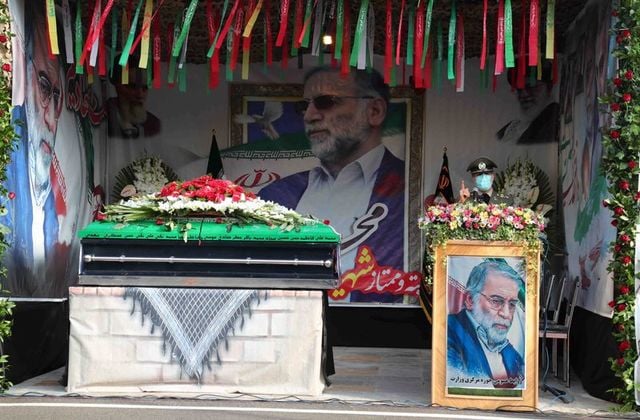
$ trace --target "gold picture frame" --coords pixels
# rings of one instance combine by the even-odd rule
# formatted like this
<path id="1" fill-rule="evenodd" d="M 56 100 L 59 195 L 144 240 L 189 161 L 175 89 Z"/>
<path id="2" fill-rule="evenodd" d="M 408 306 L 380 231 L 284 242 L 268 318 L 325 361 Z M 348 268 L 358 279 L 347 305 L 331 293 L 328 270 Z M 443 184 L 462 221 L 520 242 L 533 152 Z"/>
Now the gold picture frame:
<path id="1" fill-rule="evenodd" d="M 440 405 L 460 408 L 528 410 L 535 410 L 538 399 L 538 321 L 539 298 L 538 289 L 539 267 L 539 250 L 515 242 L 451 240 L 435 249 L 433 296 L 432 384 L 432 403 Z M 512 287 L 493 289 L 498 280 L 484 281 L 478 278 L 489 279 L 489 273 L 502 273 Z M 512 295 L 501 298 L 500 293 Z M 516 289 L 510 279 L 515 279 Z"/>
<path id="2" fill-rule="evenodd" d="M 405 145 L 406 179 L 407 214 L 405 249 L 407 256 L 407 271 L 421 271 L 421 262 L 423 253 L 422 236 L 415 222 L 422 212 L 422 165 L 424 122 L 424 92 L 420 92 L 410 87 L 391 87 L 390 92 L 391 102 L 405 103 L 406 113 L 404 123 L 406 136 Z M 263 112 L 266 102 L 278 102 L 282 104 L 282 115 L 276 130 L 280 133 L 300 130 L 302 118 L 301 114 L 296 115 L 294 104 L 303 99 L 303 84 L 274 84 L 230 83 L 229 88 L 229 131 L 231 147 L 238 146 L 260 140 L 253 138 L 261 135 L 255 128 L 241 121 L 237 116 L 250 116 L 255 112 Z M 312 156 L 310 150 L 302 156 Z"/>

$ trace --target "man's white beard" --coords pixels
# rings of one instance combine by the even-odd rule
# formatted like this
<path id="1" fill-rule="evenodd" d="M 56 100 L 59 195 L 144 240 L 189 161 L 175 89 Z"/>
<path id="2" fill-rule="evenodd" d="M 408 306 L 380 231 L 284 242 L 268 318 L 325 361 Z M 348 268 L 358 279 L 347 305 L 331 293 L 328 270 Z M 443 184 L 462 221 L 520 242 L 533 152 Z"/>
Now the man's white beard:
<path id="1" fill-rule="evenodd" d="M 506 329 L 502 330 L 498 329 L 493 326 L 496 322 L 490 314 L 485 314 L 476 302 L 472 310 L 472 315 L 476 321 L 486 332 L 489 343 L 492 346 L 503 344 L 507 337 L 508 331 L 511 325 L 511 322 L 505 320 L 502 324 L 508 324 Z"/>
<path id="2" fill-rule="evenodd" d="M 35 199 L 35 205 L 42 207 L 51 189 L 50 170 L 55 136 L 50 133 L 40 123 L 41 119 L 34 109 L 33 102 L 35 99 L 31 93 L 29 100 L 25 105 L 26 109 L 26 113 L 28 136 L 28 162 L 30 187 Z M 47 154 L 42 151 L 40 145 L 42 140 L 46 141 L 51 149 L 51 154 Z"/>

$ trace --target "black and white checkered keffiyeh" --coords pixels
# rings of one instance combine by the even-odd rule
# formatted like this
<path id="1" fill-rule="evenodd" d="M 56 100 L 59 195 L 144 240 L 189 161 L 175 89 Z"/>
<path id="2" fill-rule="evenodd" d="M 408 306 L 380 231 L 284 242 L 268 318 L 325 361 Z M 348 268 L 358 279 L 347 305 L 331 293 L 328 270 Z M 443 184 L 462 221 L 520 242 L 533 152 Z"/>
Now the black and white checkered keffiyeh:
<path id="1" fill-rule="evenodd" d="M 223 289 L 156 288 L 126 288 L 124 298 L 133 298 L 131 314 L 135 314 L 137 302 L 141 315 L 141 320 L 143 325 L 147 316 L 151 318 L 151 333 L 153 334 L 156 326 L 161 328 L 163 337 L 163 355 L 169 344 L 172 359 L 177 359 L 184 373 L 199 383 L 201 382 L 205 364 L 211 370 L 209 361 L 214 351 L 220 364 L 219 345 L 223 342 L 227 345 L 227 335 L 235 333 L 236 322 L 240 317 L 240 328 L 244 327 L 244 317 L 251 314 L 251 306 L 259 302 L 259 290 Z"/>

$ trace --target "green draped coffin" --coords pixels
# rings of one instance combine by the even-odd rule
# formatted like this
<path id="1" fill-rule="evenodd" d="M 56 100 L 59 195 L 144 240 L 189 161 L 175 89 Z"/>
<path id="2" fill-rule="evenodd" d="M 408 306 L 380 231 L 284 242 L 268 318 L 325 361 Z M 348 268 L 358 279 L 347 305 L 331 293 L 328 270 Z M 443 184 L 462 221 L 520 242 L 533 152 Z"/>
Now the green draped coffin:
<path id="1" fill-rule="evenodd" d="M 339 250 L 340 236 L 329 226 L 320 223 L 302 226 L 297 230 L 286 231 L 261 224 L 227 226 L 210 219 L 190 219 L 180 221 L 173 230 L 152 221 L 131 222 L 126 224 L 101 221 L 93 222 L 80 232 L 81 254 L 79 284 L 86 285 L 180 287 L 269 288 L 280 289 L 323 289 L 336 287 L 339 279 Z M 190 224 L 189 229 L 184 229 L 186 222 Z"/>

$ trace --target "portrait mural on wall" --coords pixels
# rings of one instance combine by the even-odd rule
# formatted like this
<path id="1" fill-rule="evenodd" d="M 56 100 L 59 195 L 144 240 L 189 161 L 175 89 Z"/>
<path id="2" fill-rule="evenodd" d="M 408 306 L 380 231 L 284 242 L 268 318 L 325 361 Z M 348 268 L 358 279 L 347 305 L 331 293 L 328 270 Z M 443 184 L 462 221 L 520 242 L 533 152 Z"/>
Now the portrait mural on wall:
<path id="1" fill-rule="evenodd" d="M 19 44 L 14 56 L 14 69 L 25 69 L 14 73 L 14 82 L 24 86 L 24 95 L 16 98 L 17 105 L 13 110 L 13 118 L 19 139 L 8 166 L 5 186 L 15 197 L 7 203 L 7 214 L 1 221 L 9 228 L 8 241 L 11 245 L 6 254 L 4 261 L 8 271 L 5 287 L 15 296 L 42 297 L 58 297 L 66 295 L 66 287 L 74 280 L 77 270 L 79 246 L 76 233 L 90 220 L 93 201 L 93 126 L 100 124 L 105 115 L 101 102 L 87 83 L 85 76 L 76 76 L 72 67 L 67 68 L 57 56 L 49 57 L 45 4 L 38 2 L 23 2 L 24 10 L 12 1 L 11 8 L 24 44 Z"/>
<path id="2" fill-rule="evenodd" d="M 562 186 L 562 199 L 567 253 L 575 257 L 569 259 L 569 276 L 574 277 L 579 276 L 584 293 L 579 294 L 579 306 L 608 317 L 611 310 L 607 303 L 612 299 L 612 288 L 607 269 L 609 258 L 608 244 L 615 238 L 615 229 L 610 224 L 610 213 L 600 205 L 607 194 L 607 180 L 599 170 L 602 157 L 602 145 L 599 127 L 606 126 L 606 113 L 600 112 L 598 98 L 606 94 L 606 81 L 612 73 L 614 66 L 608 54 L 611 37 L 609 33 L 610 5 L 604 3 L 592 2 L 583 11 L 569 30 L 569 39 L 578 40 L 565 48 L 570 59 L 565 76 L 561 81 L 561 91 L 567 93 L 563 98 L 563 115 L 560 127 L 560 174 Z"/>
<path id="3" fill-rule="evenodd" d="M 470 388 L 485 389 L 500 389 L 523 390 L 526 384 L 525 353 L 526 278 L 524 267 L 524 258 L 492 258 L 469 256 L 448 256 L 448 265 L 446 298 L 447 312 L 447 329 L 446 382 L 449 393 L 456 393 L 458 389 Z"/>
<path id="4" fill-rule="evenodd" d="M 262 94 L 238 85 L 247 95 L 230 92 L 232 141 L 237 138 L 238 146 L 222 151 L 225 174 L 232 180 L 257 192 L 262 198 L 273 201 L 328 222 L 342 235 L 341 254 L 342 285 L 328 293 L 332 303 L 364 302 L 415 303 L 420 277 L 417 264 L 410 268 L 410 254 L 420 246 L 409 252 L 409 182 L 410 130 L 414 103 L 408 98 L 392 98 L 378 71 L 352 71 L 348 77 L 342 78 L 337 70 L 321 67 L 307 72 L 304 86 L 271 87 Z M 412 190 L 416 197 L 421 193 Z"/>

